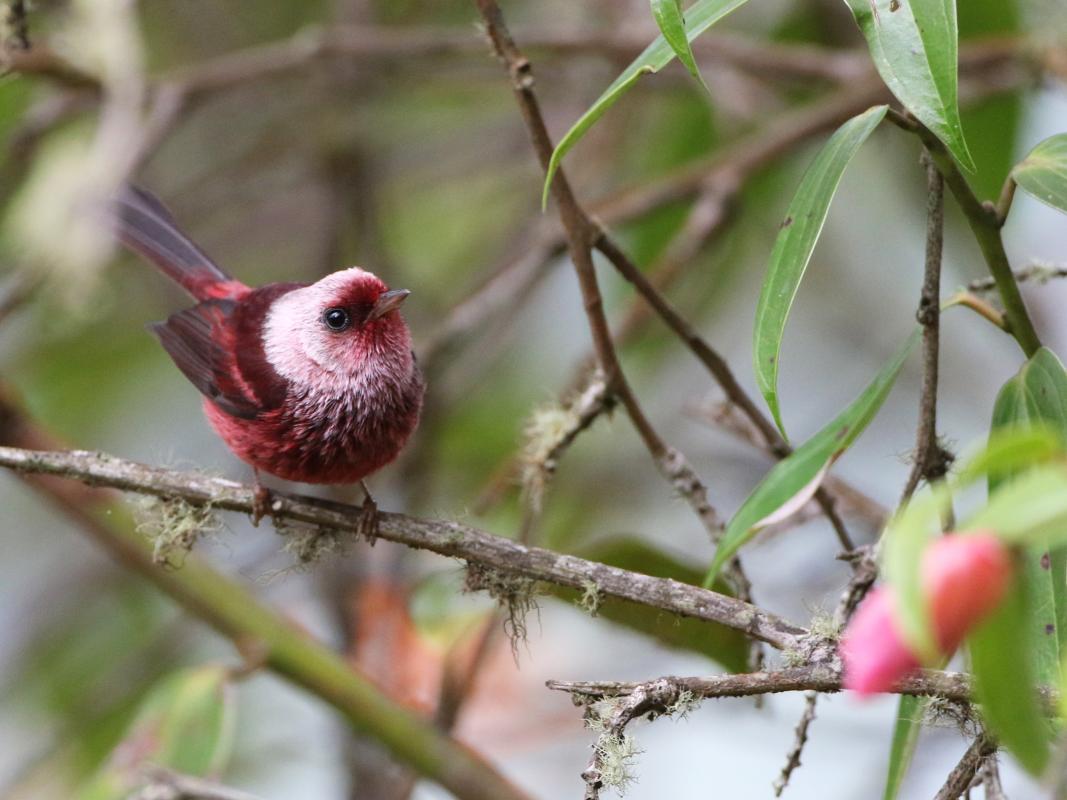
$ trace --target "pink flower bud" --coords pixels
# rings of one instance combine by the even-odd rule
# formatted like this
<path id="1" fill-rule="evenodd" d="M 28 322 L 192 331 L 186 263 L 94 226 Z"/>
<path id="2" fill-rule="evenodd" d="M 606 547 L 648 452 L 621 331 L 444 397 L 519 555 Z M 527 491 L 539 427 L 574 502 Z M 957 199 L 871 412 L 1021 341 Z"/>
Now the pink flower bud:
<path id="1" fill-rule="evenodd" d="M 943 656 L 950 656 L 973 627 L 995 609 L 1007 590 L 1012 574 L 1011 554 L 994 534 L 983 532 L 974 534 L 950 535 L 940 538 L 927 549 L 922 558 L 922 586 L 936 642 Z M 873 590 L 857 611 L 842 637 L 840 651 L 844 666 L 844 687 L 866 695 L 890 690 L 902 678 L 922 665 L 920 658 L 905 641 L 896 616 L 896 598 L 887 587 Z"/>

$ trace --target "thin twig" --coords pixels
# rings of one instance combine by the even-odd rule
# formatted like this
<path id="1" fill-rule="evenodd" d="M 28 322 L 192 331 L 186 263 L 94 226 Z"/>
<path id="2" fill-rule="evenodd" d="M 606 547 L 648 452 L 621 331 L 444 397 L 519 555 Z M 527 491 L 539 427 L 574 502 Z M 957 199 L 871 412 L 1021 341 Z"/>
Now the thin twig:
<path id="1" fill-rule="evenodd" d="M 640 682 L 548 680 L 545 685 L 550 689 L 567 692 L 582 700 L 598 700 L 604 698 L 623 697 L 666 681 L 678 691 L 684 690 L 699 698 L 744 697 L 800 691 L 814 691 L 822 693 L 834 693 L 842 691 L 840 669 L 831 663 L 787 668 L 774 671 L 719 675 L 708 677 L 677 677 L 671 676 Z M 961 703 L 971 702 L 972 696 L 972 679 L 968 674 L 933 670 L 921 670 L 902 680 L 893 688 L 895 693 L 914 696 L 935 696 Z M 1046 702 L 1054 703 L 1054 694 L 1046 690 Z"/>
<path id="2" fill-rule="evenodd" d="M 961 209 L 982 252 L 1000 295 L 1010 332 L 1026 355 L 1030 358 L 1040 348 L 1041 344 L 1015 279 L 1003 244 L 1000 222 L 993 204 L 979 201 L 970 185 L 946 147 L 937 137 L 918 121 L 891 108 L 886 119 L 905 130 L 916 134 L 923 143 Z"/>
<path id="3" fill-rule="evenodd" d="M 577 275 L 599 365 L 611 393 L 618 398 L 654 462 L 675 491 L 689 503 L 714 542 L 722 535 L 722 523 L 707 497 L 707 489 L 682 453 L 664 442 L 648 419 L 619 364 L 604 310 L 591 251 L 603 233 L 577 202 L 565 174 L 560 170 L 552 184 L 552 190 L 568 240 L 568 250 Z M 533 78 L 530 62 L 520 51 L 506 28 L 501 11 L 493 0 L 476 0 L 496 54 L 507 66 L 513 90 L 542 168 L 546 170 L 554 149 L 533 88 Z M 750 588 L 735 558 L 730 564 L 729 575 L 740 597 L 750 597 Z"/>
<path id="4" fill-rule="evenodd" d="M 796 727 L 794 743 L 787 755 L 787 760 L 780 774 L 772 784 L 776 798 L 780 797 L 787 785 L 792 774 L 801 764 L 800 758 L 808 738 L 808 732 L 811 724 L 814 720 L 817 701 L 819 694 L 812 689 L 805 693 L 805 708 Z"/>
<path id="5" fill-rule="evenodd" d="M 705 366 L 733 404 L 738 407 L 760 432 L 769 450 L 780 458 L 788 456 L 792 451 L 775 427 L 740 385 L 724 358 L 705 341 L 605 232 L 601 231 L 596 243 L 597 248 L 604 254 L 626 280 L 630 282 L 670 328 Z M 833 500 L 825 491 L 816 492 L 816 497 L 831 523 L 842 547 L 847 551 L 853 550 L 855 546 L 842 521 L 834 509 Z"/>
<path id="6" fill-rule="evenodd" d="M 600 594 L 659 608 L 665 611 L 727 625 L 780 649 L 804 648 L 810 636 L 806 630 L 750 604 L 719 593 L 667 579 L 662 579 L 539 548 L 527 547 L 452 521 L 421 519 L 400 514 L 380 512 L 378 538 L 472 562 L 518 576 L 583 590 L 594 584 Z M 88 451 L 40 451 L 0 446 L 0 465 L 23 474 L 61 476 L 96 486 L 108 486 L 130 492 L 166 498 L 181 499 L 194 506 L 251 514 L 254 508 L 255 490 L 248 485 L 207 475 L 156 468 Z M 269 511 L 276 519 L 309 524 L 326 531 L 358 533 L 361 522 L 361 507 L 273 490 L 274 503 Z"/>
<path id="7" fill-rule="evenodd" d="M 901 506 L 908 502 L 921 480 L 931 481 L 941 478 L 951 465 L 951 455 L 942 448 L 937 439 L 936 423 L 939 359 L 940 285 L 943 242 L 943 177 L 924 150 L 923 160 L 927 177 L 927 217 L 924 278 L 916 317 L 923 329 L 922 353 L 923 373 L 920 401 L 920 409 L 913 466 L 902 494 Z"/>
<path id="8" fill-rule="evenodd" d="M 1003 312 L 996 308 L 990 303 L 977 295 L 961 289 L 944 302 L 944 309 L 957 305 L 970 309 L 983 318 L 1006 333 L 1010 333 L 1010 329 Z"/>
<path id="9" fill-rule="evenodd" d="M 155 765 L 144 770 L 144 774 L 147 784 L 130 796 L 129 800 L 258 800 L 256 796 L 200 778 L 182 774 Z"/>
<path id="10" fill-rule="evenodd" d="M 984 733 L 977 737 L 968 748 L 955 768 L 951 771 L 944 784 L 935 796 L 934 800 L 958 800 L 970 787 L 976 775 L 982 767 L 985 760 L 996 752 L 996 743 Z"/>
<path id="11" fill-rule="evenodd" d="M 1067 278 L 1067 266 L 1042 263 L 1035 263 L 1014 272 L 1015 280 L 1020 283 L 1027 282 L 1043 284 L 1055 279 Z M 972 292 L 983 293 L 994 291 L 996 287 L 995 281 L 990 277 L 973 280 L 967 284 L 967 289 Z"/>
<path id="12" fill-rule="evenodd" d="M 982 783 L 985 794 L 985 800 L 1007 800 L 1006 796 L 1001 783 L 997 754 L 993 753 L 985 759 L 982 771 Z"/>

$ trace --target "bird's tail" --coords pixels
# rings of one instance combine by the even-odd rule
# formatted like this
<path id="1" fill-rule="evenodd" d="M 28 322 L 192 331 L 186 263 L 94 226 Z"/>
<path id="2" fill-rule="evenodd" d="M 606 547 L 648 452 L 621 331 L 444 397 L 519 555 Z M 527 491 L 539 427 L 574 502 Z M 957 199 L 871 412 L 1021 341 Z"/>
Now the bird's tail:
<path id="1" fill-rule="evenodd" d="M 198 300 L 226 298 L 242 293 L 246 287 L 229 276 L 180 230 L 172 215 L 154 195 L 138 187 L 124 186 L 115 197 L 113 205 L 117 236 L 124 245 L 146 258 Z"/>

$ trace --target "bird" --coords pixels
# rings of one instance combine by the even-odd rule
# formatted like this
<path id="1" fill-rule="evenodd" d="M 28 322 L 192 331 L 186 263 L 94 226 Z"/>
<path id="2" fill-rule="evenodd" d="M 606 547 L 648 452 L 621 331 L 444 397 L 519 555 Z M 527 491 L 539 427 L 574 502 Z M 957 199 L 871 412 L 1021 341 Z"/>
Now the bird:
<path id="1" fill-rule="evenodd" d="M 258 524 L 272 495 L 261 484 L 260 471 L 291 481 L 313 484 L 362 484 L 366 495 L 364 510 L 376 519 L 377 509 L 363 479 L 395 459 L 418 425 L 424 394 L 423 379 L 413 350 L 411 334 L 399 311 L 410 291 L 390 288 L 375 274 L 355 266 L 334 272 L 313 283 L 279 282 L 253 288 L 227 274 L 185 234 L 164 204 L 144 188 L 127 185 L 114 196 L 112 214 L 116 238 L 184 289 L 197 303 L 149 326 L 184 377 L 200 392 L 207 420 L 231 451 L 253 469 L 256 489 L 253 522 Z"/>

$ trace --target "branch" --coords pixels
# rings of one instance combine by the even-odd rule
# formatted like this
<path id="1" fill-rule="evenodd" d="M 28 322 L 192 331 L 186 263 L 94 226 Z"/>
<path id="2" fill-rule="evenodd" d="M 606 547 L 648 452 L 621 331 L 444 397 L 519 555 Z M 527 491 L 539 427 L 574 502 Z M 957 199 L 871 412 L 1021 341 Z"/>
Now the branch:
<path id="1" fill-rule="evenodd" d="M 96 462 L 107 467 L 94 477 L 89 470 L 85 476 L 92 485 L 108 485 L 108 478 L 125 477 L 112 483 L 130 490 L 129 481 L 149 478 L 151 469 L 89 454 L 47 453 L 0 446 L 7 466 L 20 465 L 33 487 L 46 494 L 100 546 L 130 570 L 142 576 L 235 644 L 237 650 L 254 650 L 268 668 L 329 704 L 357 730 L 380 742 L 393 756 L 464 800 L 529 800 L 528 796 L 505 779 L 479 755 L 438 731 L 433 724 L 393 701 L 331 651 L 257 599 L 253 594 L 190 553 L 180 570 L 158 567 L 153 560 L 152 545 L 130 527 L 116 524 L 113 516 L 95 513 L 111 495 L 86 490 L 52 476 L 70 477 L 77 463 Z M 36 441 L 44 436 L 13 413 L 11 407 L 0 403 L 0 435 L 3 441 Z M 210 479 L 198 486 L 193 495 L 203 497 L 208 485 L 227 485 L 226 500 L 213 505 L 223 506 L 240 498 L 247 506 L 252 500 L 252 489 Z M 173 497 L 180 495 L 164 491 L 166 476 L 156 472 L 157 487 L 148 494 Z"/>
<path id="2" fill-rule="evenodd" d="M 618 398 L 657 467 L 676 492 L 689 503 L 714 542 L 722 535 L 722 524 L 708 500 L 706 488 L 681 452 L 666 444 L 652 426 L 621 369 L 605 314 L 591 251 L 603 233 L 577 202 L 565 174 L 560 170 L 552 185 L 552 193 L 559 207 L 560 217 L 567 235 L 569 253 L 577 275 L 598 361 L 610 393 Z M 542 168 L 546 170 L 554 149 L 533 88 L 531 64 L 519 50 L 506 27 L 499 6 L 492 0 L 476 0 L 496 54 L 507 66 L 515 96 Z M 730 575 L 740 596 L 749 597 L 748 582 L 735 558 L 730 564 Z"/>
<path id="3" fill-rule="evenodd" d="M 253 795 L 196 777 L 182 774 L 156 766 L 150 766 L 143 771 L 148 784 L 130 796 L 129 800 L 260 800 Z"/>
<path id="4" fill-rule="evenodd" d="M 798 691 L 814 691 L 822 693 L 835 693 L 842 690 L 839 666 L 827 664 L 815 664 L 772 671 L 721 675 L 709 677 L 666 677 L 644 682 L 582 681 L 548 680 L 545 685 L 550 689 L 567 692 L 584 701 L 627 696 L 654 686 L 665 683 L 673 688 L 676 694 L 683 691 L 700 698 L 744 697 Z M 967 703 L 972 699 L 972 680 L 968 674 L 931 670 L 922 670 L 917 674 L 898 683 L 894 691 L 899 694 L 918 696 L 935 696 L 956 702 Z"/>
<path id="5" fill-rule="evenodd" d="M 788 753 L 785 765 L 772 785 L 776 797 L 780 797 L 787 785 L 792 774 L 801 764 L 801 756 L 808 737 L 810 726 L 814 720 L 817 701 L 819 694 L 812 689 L 805 693 L 805 708 L 795 729 L 794 743 Z"/>
<path id="6" fill-rule="evenodd" d="M 1067 266 L 1039 263 L 1035 263 L 1014 272 L 1015 280 L 1020 283 L 1027 282 L 1033 282 L 1039 284 L 1043 284 L 1055 279 L 1067 277 Z M 967 289 L 973 292 L 983 293 L 992 291 L 996 289 L 996 284 L 992 277 L 976 279 L 967 284 Z"/>
<path id="7" fill-rule="evenodd" d="M 935 796 L 934 800 L 957 800 L 965 794 L 971 788 L 976 776 L 986 760 L 996 752 L 997 747 L 995 742 L 987 735 L 982 732 L 969 747 L 957 765 L 950 773 L 945 783 Z"/>
<path id="8" fill-rule="evenodd" d="M 611 262 L 625 279 L 630 282 L 670 328 L 705 366 L 730 400 L 752 423 L 760 432 L 770 450 L 781 459 L 793 452 L 770 420 L 764 416 L 756 404 L 739 384 L 725 359 L 706 342 L 644 275 L 622 250 L 602 230 L 595 245 Z M 827 493 L 821 489 L 816 492 L 816 497 L 831 523 L 842 546 L 847 551 L 853 550 L 855 546 L 834 508 L 833 501 Z"/>
<path id="9" fill-rule="evenodd" d="M 921 480 L 932 481 L 941 477 L 947 472 L 952 457 L 938 444 L 936 426 L 939 356 L 940 287 L 943 241 L 943 178 L 925 150 L 921 163 L 925 164 L 927 176 L 927 221 L 924 278 L 916 317 L 923 329 L 923 374 L 920 402 L 920 413 L 913 467 L 905 486 L 900 505 L 906 504 Z"/>
<path id="10" fill-rule="evenodd" d="M 530 547 L 453 522 L 421 519 L 400 514 L 380 512 L 378 538 L 465 560 L 527 578 L 583 590 L 594 584 L 600 594 L 660 609 L 667 612 L 723 624 L 780 649 L 804 648 L 809 642 L 809 632 L 753 605 L 719 593 L 667 579 L 656 578 L 568 555 Z M 56 476 L 145 495 L 183 500 L 194 506 L 252 514 L 255 497 L 254 488 L 230 480 L 193 473 L 156 468 L 102 454 L 84 451 L 40 451 L 0 446 L 0 466 L 23 474 Z M 326 531 L 359 532 L 361 507 L 272 490 L 272 515 L 279 520 L 310 524 Z M 162 574 L 167 580 L 183 578 L 186 569 Z"/>
<path id="11" fill-rule="evenodd" d="M 916 134 L 922 141 L 961 209 L 984 256 L 1001 298 L 1010 332 L 1028 357 L 1032 356 L 1041 345 L 1011 269 L 1001 235 L 1001 222 L 993 204 L 983 204 L 975 194 L 953 158 L 943 144 L 921 123 L 891 108 L 886 118 L 903 129 Z"/>

